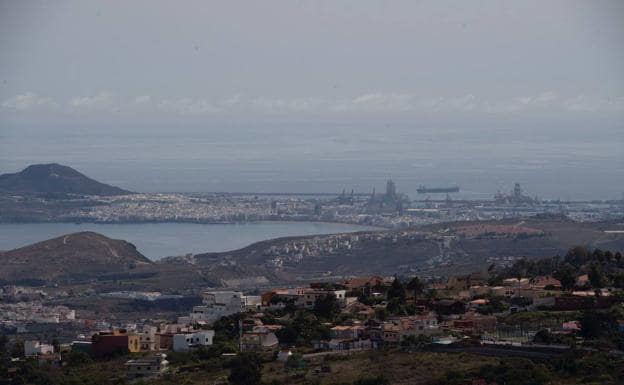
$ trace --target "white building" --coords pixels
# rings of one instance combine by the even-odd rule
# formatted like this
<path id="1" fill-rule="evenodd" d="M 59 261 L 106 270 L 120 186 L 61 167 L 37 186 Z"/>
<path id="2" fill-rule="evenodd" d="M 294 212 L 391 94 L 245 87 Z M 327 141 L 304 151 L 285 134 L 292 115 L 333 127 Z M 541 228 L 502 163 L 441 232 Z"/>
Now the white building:
<path id="1" fill-rule="evenodd" d="M 54 347 L 51 345 L 43 344 L 38 341 L 33 340 L 29 340 L 24 342 L 24 352 L 25 356 L 32 356 L 49 354 L 54 353 Z"/>
<path id="2" fill-rule="evenodd" d="M 208 346 L 212 345 L 213 341 L 214 334 L 215 334 L 214 330 L 206 330 L 204 331 L 186 334 L 175 334 L 173 337 L 173 351 L 177 352 L 181 352 L 188 351 L 195 347 Z"/>
<path id="3" fill-rule="evenodd" d="M 248 296 L 243 296 L 243 300 L 245 308 L 248 309 L 257 310 L 261 308 L 262 304 L 262 298 L 261 296 L 253 295 L 246 295 Z"/>
<path id="4" fill-rule="evenodd" d="M 243 296 L 241 292 L 233 291 L 213 291 L 209 292 L 205 292 L 203 296 L 203 305 L 193 307 L 192 313 L 190 315 L 190 323 L 201 321 L 209 323 L 213 322 L 224 316 L 235 314 L 244 311 L 245 305 L 245 296 Z"/>

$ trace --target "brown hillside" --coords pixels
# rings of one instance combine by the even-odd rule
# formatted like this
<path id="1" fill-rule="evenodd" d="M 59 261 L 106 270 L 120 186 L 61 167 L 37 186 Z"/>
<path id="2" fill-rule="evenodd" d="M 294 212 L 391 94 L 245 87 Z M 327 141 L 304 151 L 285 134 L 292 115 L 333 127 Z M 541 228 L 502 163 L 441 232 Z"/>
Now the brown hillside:
<path id="1" fill-rule="evenodd" d="M 93 232 L 81 232 L 63 236 L 5 252 L 0 254 L 0 279 L 8 282 L 49 281 L 63 281 L 96 278 L 101 275 L 132 270 L 140 266 L 149 265 L 153 263 L 137 251 L 135 246 L 122 240 L 115 240 Z"/>

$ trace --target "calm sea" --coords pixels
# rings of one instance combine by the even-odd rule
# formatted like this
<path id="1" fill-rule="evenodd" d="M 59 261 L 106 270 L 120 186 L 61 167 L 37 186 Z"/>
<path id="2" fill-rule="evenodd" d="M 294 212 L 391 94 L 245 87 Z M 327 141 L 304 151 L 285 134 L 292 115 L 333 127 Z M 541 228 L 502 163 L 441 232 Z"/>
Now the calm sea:
<path id="1" fill-rule="evenodd" d="M 230 224 L 155 223 L 151 224 L 82 224 L 60 223 L 24 224 L 0 224 L 0 250 L 8 250 L 70 233 L 82 231 L 94 231 L 115 239 L 122 239 L 133 243 L 142 254 L 153 260 L 168 256 L 176 256 L 188 253 L 214 252 L 234 250 L 262 240 L 280 237 L 362 231 L 376 229 L 372 227 L 331 223 L 303 222 L 260 222 L 256 223 Z"/>
<path id="2" fill-rule="evenodd" d="M 69 165 L 97 180 L 139 192 L 339 192 L 344 189 L 365 192 L 384 190 L 387 177 L 394 179 L 398 190 L 416 198 L 418 185 L 437 186 L 460 185 L 461 191 L 452 198 L 491 199 L 498 190 L 509 192 L 518 181 L 527 194 L 545 199 L 621 199 L 624 189 L 624 129 L 620 120 L 609 125 L 597 125 L 590 121 L 553 121 L 539 120 L 471 122 L 465 121 L 437 124 L 421 122 L 410 124 L 294 124 L 212 125 L 88 126 L 50 126 L 44 130 L 26 126 L 3 126 L 0 130 L 0 173 L 18 171 L 32 163 L 55 162 Z"/>

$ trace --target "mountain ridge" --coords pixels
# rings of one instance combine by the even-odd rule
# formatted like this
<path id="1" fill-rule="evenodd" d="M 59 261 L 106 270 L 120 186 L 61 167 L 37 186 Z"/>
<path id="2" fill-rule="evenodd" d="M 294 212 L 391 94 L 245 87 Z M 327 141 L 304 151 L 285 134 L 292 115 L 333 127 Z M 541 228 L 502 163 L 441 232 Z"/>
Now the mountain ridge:
<path id="1" fill-rule="evenodd" d="M 198 287 L 242 287 L 255 288 L 269 285 L 292 284 L 329 277 L 340 277 L 375 274 L 418 274 L 422 276 L 454 275 L 483 270 L 493 263 L 507 263 L 509 257 L 533 259 L 565 254 L 574 245 L 618 251 L 624 250 L 624 238 L 623 234 L 604 231 L 624 229 L 624 224 L 617 222 L 581 223 L 559 218 L 526 218 L 516 219 L 448 223 L 424 226 L 408 229 L 324 235 L 296 236 L 260 241 L 240 249 L 223 252 L 201 253 L 184 257 L 168 258 L 153 262 L 141 255 L 132 244 L 121 240 L 113 240 L 97 233 L 87 232 L 70 234 L 0 254 L 0 282 L 21 283 L 82 283 L 88 280 L 94 287 L 117 288 L 121 280 L 128 290 L 192 290 Z"/>
<path id="2" fill-rule="evenodd" d="M 56 163 L 49 163 L 31 165 L 20 171 L 15 173 L 0 174 L 0 192 L 10 193 L 33 194 L 61 194 L 94 195 L 108 196 L 132 194 L 130 191 L 114 186 L 99 182 L 85 175 L 70 167 Z"/>

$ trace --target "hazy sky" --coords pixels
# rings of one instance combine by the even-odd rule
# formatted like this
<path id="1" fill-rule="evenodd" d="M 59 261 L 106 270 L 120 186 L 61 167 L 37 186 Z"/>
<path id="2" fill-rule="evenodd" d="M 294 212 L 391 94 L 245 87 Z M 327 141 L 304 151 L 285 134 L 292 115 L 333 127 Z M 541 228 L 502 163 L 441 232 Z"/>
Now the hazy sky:
<path id="1" fill-rule="evenodd" d="M 381 161 L 389 157 L 398 162 L 418 152 L 435 173 L 437 167 L 464 166 L 479 156 L 492 156 L 472 168 L 481 171 L 498 160 L 508 160 L 512 166 L 501 166 L 501 175 L 526 160 L 546 167 L 564 159 L 572 174 L 571 159 L 593 169 L 610 168 L 600 183 L 611 183 L 609 197 L 624 189 L 623 182 L 611 182 L 624 166 L 624 1 L 365 1 L 59 1 L 49 2 L 0 0 L 0 171 L 13 171 L 35 161 L 55 161 L 69 164 L 99 176 L 121 175 L 119 170 L 101 171 L 123 161 L 184 160 L 186 167 L 213 160 L 235 175 L 241 168 L 228 168 L 230 159 L 274 161 L 269 168 L 285 185 L 293 175 L 315 169 L 320 179 L 327 165 L 281 170 L 278 161 L 329 159 Z M 184 188 L 225 190 L 239 185 L 184 186 Z M 456 163 L 436 158 L 452 147 Z M 380 166 L 378 176 L 399 173 Z M 130 173 L 119 180 L 133 182 Z M 162 189 L 156 181 L 149 189 Z M 540 172 L 534 164 L 528 172 Z M 450 128 L 453 134 L 437 133 Z M 346 166 L 345 175 L 354 172 Z"/>
<path id="2" fill-rule="evenodd" d="M 3 1 L 0 10 L 0 97 L 3 117 L 44 124 L 49 115 L 71 119 L 114 114 L 131 120 L 146 121 L 190 115 L 199 118 L 289 115 L 295 120 L 314 116 L 327 118 L 371 116 L 469 113 L 526 115 L 543 112 L 622 114 L 624 109 L 624 2 L 620 1 L 279 1 L 78 1 L 47 2 L 29 1 Z"/>

